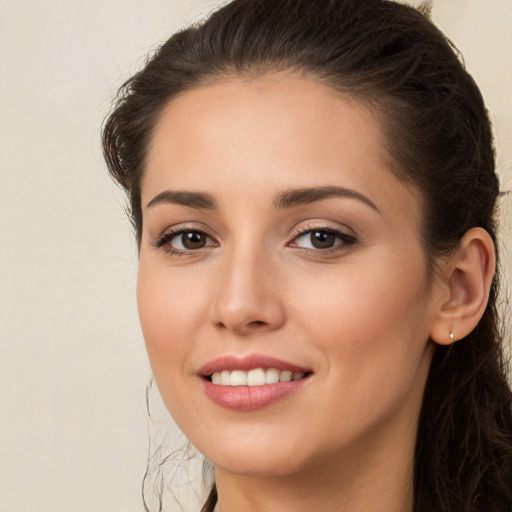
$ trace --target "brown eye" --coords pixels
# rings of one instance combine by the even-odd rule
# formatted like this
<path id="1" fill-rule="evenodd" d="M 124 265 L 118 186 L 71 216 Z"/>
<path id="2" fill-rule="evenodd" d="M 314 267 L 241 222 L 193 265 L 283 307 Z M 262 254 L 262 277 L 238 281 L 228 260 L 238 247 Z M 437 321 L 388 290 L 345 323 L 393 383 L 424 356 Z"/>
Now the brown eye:
<path id="1" fill-rule="evenodd" d="M 291 246 L 309 250 L 324 251 L 327 253 L 330 249 L 335 250 L 343 250 L 356 243 L 357 241 L 355 237 L 341 231 L 330 229 L 312 229 L 302 233 L 292 241 Z"/>
<path id="2" fill-rule="evenodd" d="M 310 234 L 310 241 L 312 246 L 317 249 L 323 249 L 333 247 L 336 241 L 336 237 L 333 233 L 326 231 L 312 231 Z"/>
<path id="3" fill-rule="evenodd" d="M 175 254 L 178 253 L 184 253 L 199 250 L 208 247 L 217 246 L 216 242 L 209 236 L 205 233 L 199 230 L 183 230 L 167 233 L 154 242 L 155 247 L 164 249 Z"/>
<path id="4" fill-rule="evenodd" d="M 196 231 L 185 231 L 175 238 L 181 242 L 177 244 L 182 246 L 187 250 L 193 250 L 202 248 L 206 246 L 207 241 L 207 237 L 204 233 Z M 174 246 L 174 242 L 170 244 Z M 176 248 L 181 248 L 180 246 Z"/>

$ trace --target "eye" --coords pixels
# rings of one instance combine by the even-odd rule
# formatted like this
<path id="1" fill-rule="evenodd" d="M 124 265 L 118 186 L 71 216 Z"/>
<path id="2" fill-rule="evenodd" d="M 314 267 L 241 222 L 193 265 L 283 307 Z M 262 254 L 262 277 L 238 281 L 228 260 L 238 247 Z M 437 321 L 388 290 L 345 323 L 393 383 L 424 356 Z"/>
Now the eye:
<path id="1" fill-rule="evenodd" d="M 193 250 L 202 248 L 206 246 L 208 241 L 208 238 L 206 234 L 198 231 L 186 231 L 179 234 L 175 235 L 170 242 L 170 245 L 175 248 L 181 250 Z"/>
<path id="2" fill-rule="evenodd" d="M 154 245 L 158 248 L 164 247 L 172 253 L 184 253 L 198 250 L 207 247 L 216 245 L 213 239 L 201 230 L 181 229 L 182 230 L 167 233 L 158 239 Z"/>
<path id="3" fill-rule="evenodd" d="M 290 246 L 313 250 L 333 250 L 354 244 L 357 240 L 352 236 L 341 231 L 330 229 L 310 229 L 295 237 Z"/>
<path id="4" fill-rule="evenodd" d="M 333 247 L 337 241 L 336 236 L 332 232 L 324 231 L 312 231 L 298 238 L 301 242 L 306 244 L 305 247 L 319 249 L 324 249 Z"/>

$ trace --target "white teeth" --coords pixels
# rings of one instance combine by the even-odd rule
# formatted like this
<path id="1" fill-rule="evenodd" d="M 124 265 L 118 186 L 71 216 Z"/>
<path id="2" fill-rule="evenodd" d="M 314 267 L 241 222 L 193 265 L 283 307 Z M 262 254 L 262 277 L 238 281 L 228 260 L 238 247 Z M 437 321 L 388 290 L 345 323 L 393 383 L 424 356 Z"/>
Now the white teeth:
<path id="1" fill-rule="evenodd" d="M 231 372 L 230 381 L 230 385 L 233 386 L 243 386 L 247 385 L 247 372 L 240 370 L 236 370 Z"/>
<path id="2" fill-rule="evenodd" d="M 265 383 L 268 384 L 273 384 L 279 382 L 280 372 L 279 370 L 272 368 L 266 370 L 265 375 Z"/>
<path id="3" fill-rule="evenodd" d="M 265 372 L 262 368 L 259 368 L 251 370 L 247 373 L 247 385 L 250 386 L 257 386 L 264 385 L 265 383 Z"/>
<path id="4" fill-rule="evenodd" d="M 282 371 L 272 368 L 266 369 L 260 368 L 256 368 L 247 372 L 240 370 L 236 370 L 232 371 L 224 370 L 220 372 L 216 372 L 211 375 L 211 382 L 214 384 L 228 386 L 260 386 L 266 384 L 274 384 L 280 382 L 288 382 L 302 379 L 306 374 L 301 372 Z"/>
<path id="5" fill-rule="evenodd" d="M 280 375 L 280 382 L 288 382 L 292 380 L 293 378 L 293 373 L 290 371 L 282 371 Z"/>

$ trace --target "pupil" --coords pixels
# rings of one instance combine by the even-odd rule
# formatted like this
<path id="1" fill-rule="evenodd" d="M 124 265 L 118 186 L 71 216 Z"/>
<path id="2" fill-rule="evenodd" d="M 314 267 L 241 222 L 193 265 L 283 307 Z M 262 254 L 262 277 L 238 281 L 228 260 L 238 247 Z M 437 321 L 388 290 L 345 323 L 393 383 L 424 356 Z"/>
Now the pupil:
<path id="1" fill-rule="evenodd" d="M 318 249 L 329 248 L 333 246 L 335 241 L 335 235 L 331 233 L 324 231 L 317 231 L 311 233 L 311 242 L 314 247 Z"/>
<path id="2" fill-rule="evenodd" d="M 182 234 L 182 240 L 183 246 L 189 249 L 196 249 L 204 247 L 206 241 L 205 237 L 202 233 L 194 232 L 188 232 Z"/>

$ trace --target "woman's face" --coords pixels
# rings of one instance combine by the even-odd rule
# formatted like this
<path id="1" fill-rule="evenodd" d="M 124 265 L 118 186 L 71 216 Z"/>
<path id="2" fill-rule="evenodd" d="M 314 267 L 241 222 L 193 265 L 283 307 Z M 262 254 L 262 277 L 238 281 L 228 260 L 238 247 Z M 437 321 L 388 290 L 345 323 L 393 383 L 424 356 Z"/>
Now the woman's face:
<path id="1" fill-rule="evenodd" d="M 219 468 L 238 474 L 285 475 L 386 451 L 394 453 L 413 442 L 419 409 L 432 352 L 428 337 L 434 313 L 435 283 L 431 284 L 419 238 L 420 202 L 416 193 L 390 173 L 378 124 L 368 111 L 318 83 L 283 75 L 269 75 L 253 80 L 233 79 L 187 91 L 169 104 L 155 129 L 142 186 L 143 227 L 137 291 L 140 319 L 154 376 L 168 409 L 191 442 Z"/>

